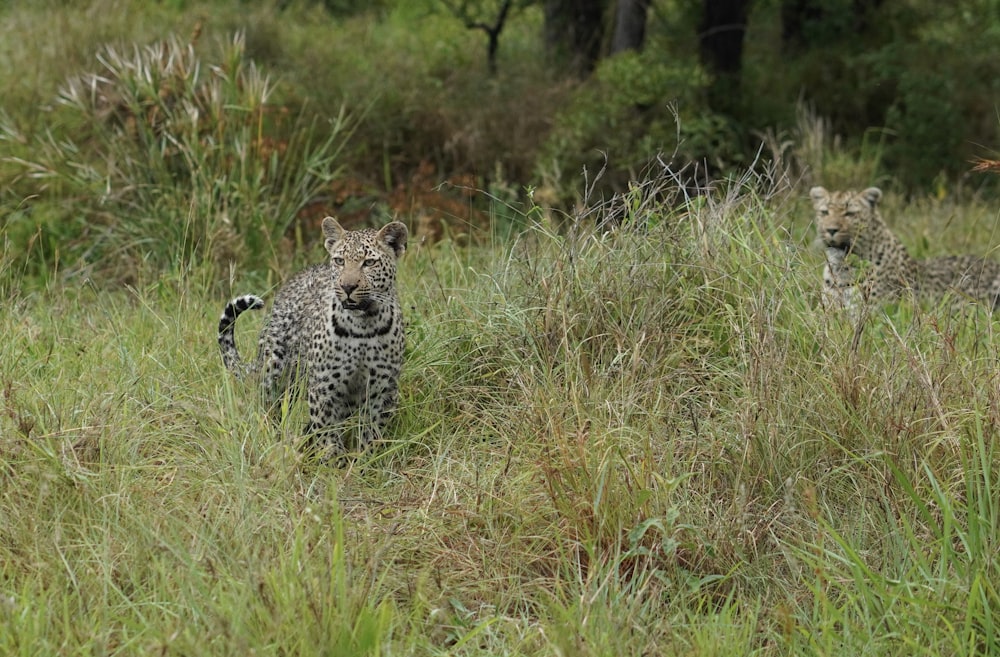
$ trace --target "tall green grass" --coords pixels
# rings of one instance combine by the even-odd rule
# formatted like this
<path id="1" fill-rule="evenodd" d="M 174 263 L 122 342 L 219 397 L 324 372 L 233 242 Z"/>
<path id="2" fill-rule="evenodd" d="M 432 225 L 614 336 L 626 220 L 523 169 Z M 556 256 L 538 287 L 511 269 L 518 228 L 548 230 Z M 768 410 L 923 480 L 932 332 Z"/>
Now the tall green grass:
<path id="1" fill-rule="evenodd" d="M 272 427 L 252 390 L 229 379 L 219 362 L 213 333 L 221 298 L 209 276 L 195 269 L 164 274 L 154 283 L 116 293 L 76 283 L 26 288 L 14 254 L 5 249 L 0 384 L 0 502 L 5 530 L 0 547 L 0 645 L 5 654 L 68 652 L 199 654 L 328 652 L 332 654 L 989 654 L 999 651 L 992 611 L 997 601 L 997 409 L 995 320 L 978 309 L 961 315 L 896 303 L 857 323 L 818 307 L 820 256 L 807 248 L 805 204 L 752 178 L 728 182 L 691 202 L 667 203 L 673 178 L 664 174 L 600 211 L 625 220 L 596 232 L 588 221 L 558 231 L 533 223 L 510 244 L 478 247 L 413 245 L 400 266 L 400 284 L 410 335 L 400 411 L 384 448 L 340 470 L 305 462 L 294 447 L 305 410 L 295 403 L 281 426 Z M 259 317 L 237 328 L 244 348 L 251 349 Z"/>

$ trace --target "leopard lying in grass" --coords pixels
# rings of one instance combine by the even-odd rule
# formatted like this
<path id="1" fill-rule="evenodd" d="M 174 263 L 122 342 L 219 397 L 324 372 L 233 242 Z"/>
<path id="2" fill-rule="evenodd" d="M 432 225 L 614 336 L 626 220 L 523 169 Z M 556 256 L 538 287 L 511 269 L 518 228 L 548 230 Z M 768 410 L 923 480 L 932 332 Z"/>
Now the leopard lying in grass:
<path id="1" fill-rule="evenodd" d="M 824 270 L 823 300 L 826 304 L 856 312 L 862 304 L 897 299 L 905 293 L 911 293 L 921 299 L 937 301 L 948 294 L 985 304 L 992 311 L 1000 304 L 1000 262 L 971 255 L 948 256 L 922 260 L 914 259 L 884 222 L 877 207 L 883 195 L 879 188 L 871 187 L 861 192 L 849 191 L 830 192 L 822 187 L 813 187 L 810 194 L 816 214 L 816 222 L 819 238 L 826 247 L 827 264 Z"/>
<path id="2" fill-rule="evenodd" d="M 322 225 L 330 261 L 307 269 L 288 280 L 277 292 L 271 313 L 260 334 L 257 358 L 251 363 L 242 362 L 234 342 L 234 325 L 241 312 L 264 307 L 263 300 L 251 294 L 235 298 L 226 305 L 219 324 L 218 338 L 225 366 L 239 376 L 253 373 L 260 377 L 263 391 L 272 407 L 299 375 L 306 379 L 310 422 L 307 431 L 312 449 L 317 449 L 325 460 L 345 453 L 344 435 L 349 418 L 359 411 L 363 417 L 357 445 L 361 452 L 381 438 L 396 406 L 405 342 L 402 313 L 396 290 L 396 262 L 405 250 L 408 233 L 406 225 L 394 221 L 377 230 L 347 231 L 333 217 L 327 217 Z"/>

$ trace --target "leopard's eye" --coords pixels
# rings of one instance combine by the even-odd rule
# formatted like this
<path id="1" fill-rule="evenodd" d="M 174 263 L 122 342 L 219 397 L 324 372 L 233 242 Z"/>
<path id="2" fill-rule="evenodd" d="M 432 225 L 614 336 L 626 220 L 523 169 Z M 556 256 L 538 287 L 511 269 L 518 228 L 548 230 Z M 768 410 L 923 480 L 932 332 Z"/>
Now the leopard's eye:
<path id="1" fill-rule="evenodd" d="M 370 259 L 365 259 L 363 263 L 363 267 L 367 268 L 375 265 L 376 261 L 375 259 L 369 258 Z"/>
<path id="2" fill-rule="evenodd" d="M 819 211 L 820 216 L 821 216 L 825 217 L 829 215 L 829 210 L 825 209 L 823 209 Z"/>
<path id="3" fill-rule="evenodd" d="M 336 266 L 340 267 L 344 266 L 345 262 L 344 258 L 342 257 L 333 257 L 333 262 Z"/>
<path id="4" fill-rule="evenodd" d="M 852 218 L 856 216 L 857 216 L 857 212 L 852 210 L 848 210 L 850 211 L 846 211 L 844 216 L 848 218 Z"/>

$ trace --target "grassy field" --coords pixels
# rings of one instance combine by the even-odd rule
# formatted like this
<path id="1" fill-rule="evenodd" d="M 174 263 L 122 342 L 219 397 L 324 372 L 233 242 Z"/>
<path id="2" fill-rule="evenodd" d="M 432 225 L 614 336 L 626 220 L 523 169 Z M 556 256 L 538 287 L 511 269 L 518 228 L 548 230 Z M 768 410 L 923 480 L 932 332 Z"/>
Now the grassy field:
<path id="1" fill-rule="evenodd" d="M 105 291 L 83 281 L 36 286 L 19 274 L 8 248 L 3 266 L 2 363 L 0 653 L 14 655 L 71 654 L 635 654 L 996 654 L 1000 517 L 998 438 L 1000 391 L 995 321 L 980 311 L 961 316 L 900 304 L 856 324 L 818 308 L 819 255 L 809 249 L 808 210 L 794 197 L 763 198 L 749 183 L 677 213 L 654 212 L 646 225 L 601 236 L 582 230 L 559 235 L 536 224 L 509 244 L 476 247 L 414 246 L 402 262 L 400 282 L 410 328 L 402 407 L 386 449 L 339 470 L 303 462 L 292 445 L 305 410 L 293 405 L 282 427 L 270 426 L 252 390 L 231 381 L 221 365 L 213 332 L 223 300 L 201 269 L 162 275 L 140 287 Z M 996 219 L 987 208 L 957 207 L 951 213 L 959 226 Z M 244 349 L 253 350 L 253 320 L 237 330 Z"/>
<path id="2" fill-rule="evenodd" d="M 11 35 L 43 34 L 37 6 L 3 6 L 0 79 L 9 83 L 0 129 L 0 655 L 924 655 L 1000 654 L 1000 370 L 1000 324 L 984 310 L 890 304 L 856 320 L 820 307 L 822 255 L 815 247 L 805 180 L 793 186 L 766 165 L 687 200 L 670 170 L 653 169 L 635 180 L 630 194 L 584 207 L 587 216 L 561 219 L 547 207 L 493 203 L 483 239 L 413 240 L 398 273 L 409 336 L 399 412 L 385 446 L 339 469 L 305 461 L 294 446 L 306 420 L 302 403 L 291 404 L 279 426 L 270 422 L 252 386 L 235 382 L 221 365 L 215 333 L 222 306 L 235 293 L 269 294 L 290 272 L 324 256 L 300 208 L 341 176 L 357 139 L 355 119 L 335 112 L 325 123 L 287 103 L 301 81 L 268 77 L 251 53 L 273 64 L 307 51 L 313 23 L 270 23 L 249 9 L 250 34 L 212 31 L 238 23 L 236 9 L 208 16 L 198 50 L 181 37 L 136 49 L 119 43 L 123 33 L 146 45 L 158 29 L 190 30 L 175 4 L 62 4 L 55 20 L 65 39 L 44 41 L 33 57 Z M 886 185 L 886 219 L 918 256 L 990 251 L 1000 240 L 997 203 L 961 191 L 905 200 Z M 791 149 L 827 187 L 873 184 L 871 162 L 852 162 L 830 139 L 801 136 Z M 244 354 L 253 353 L 260 314 L 241 318 L 236 337 Z M 375 58 L 393 39 L 367 35 Z M 267 32 L 282 35 L 283 50 L 267 50 Z M 101 52 L 105 68 L 95 79 L 93 52 Z M 350 49 L 331 38 L 322 47 Z"/>

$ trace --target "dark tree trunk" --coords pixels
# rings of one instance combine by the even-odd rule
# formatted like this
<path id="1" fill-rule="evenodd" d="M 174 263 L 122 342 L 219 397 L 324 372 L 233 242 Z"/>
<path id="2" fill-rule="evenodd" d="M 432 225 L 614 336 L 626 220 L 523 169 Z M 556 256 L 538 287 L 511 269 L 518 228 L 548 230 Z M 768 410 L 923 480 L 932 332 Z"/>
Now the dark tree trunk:
<path id="1" fill-rule="evenodd" d="M 466 4 L 456 5 L 450 0 L 442 0 L 443 4 L 457 17 L 462 20 L 468 29 L 480 29 L 487 35 L 487 64 L 490 75 L 495 76 L 497 72 L 497 58 L 500 36 L 504 28 L 513 4 L 513 0 L 505 0 L 492 23 L 474 19 L 467 9 Z"/>
<path id="2" fill-rule="evenodd" d="M 644 43 L 647 18 L 651 0 L 618 0 L 616 4 L 615 23 L 610 52 L 612 55 L 623 51 L 632 50 L 640 51 Z"/>
<path id="3" fill-rule="evenodd" d="M 500 11 L 495 21 L 492 25 L 481 23 L 473 26 L 484 30 L 488 36 L 488 68 L 491 76 L 495 76 L 497 72 L 497 55 L 499 47 L 499 37 L 503 29 L 512 5 L 512 0 L 506 0 L 502 6 Z"/>
<path id="4" fill-rule="evenodd" d="M 604 14 L 607 2 L 603 0 L 544 0 L 544 39 L 550 54 L 556 61 L 568 62 L 580 75 L 588 75 L 594 68 L 600 56 L 604 29 Z"/>
<path id="5" fill-rule="evenodd" d="M 713 75 L 714 80 L 709 92 L 709 103 L 713 108 L 723 113 L 732 113 L 738 108 L 740 93 L 740 78 L 745 31 L 751 0 L 703 0 L 702 19 L 699 28 L 701 61 Z"/>

